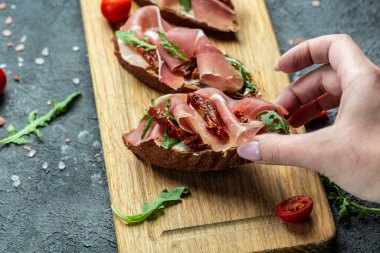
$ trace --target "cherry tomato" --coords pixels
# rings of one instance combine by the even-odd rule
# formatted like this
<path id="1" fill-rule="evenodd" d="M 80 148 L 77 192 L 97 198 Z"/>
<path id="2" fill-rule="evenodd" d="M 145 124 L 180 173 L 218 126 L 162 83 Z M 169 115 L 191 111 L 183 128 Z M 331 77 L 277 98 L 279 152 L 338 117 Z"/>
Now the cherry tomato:
<path id="1" fill-rule="evenodd" d="M 283 201 L 276 205 L 275 210 L 277 214 L 280 218 L 286 222 L 290 223 L 294 223 L 306 220 L 310 215 L 311 212 L 313 208 L 313 201 L 310 197 L 301 195 L 299 196 L 294 196 L 287 199 Z"/>
<path id="2" fill-rule="evenodd" d="M 7 78 L 3 70 L 0 67 L 0 93 L 1 95 L 4 91 L 6 86 L 7 80 Z"/>
<path id="3" fill-rule="evenodd" d="M 127 19 L 131 8 L 131 0 L 102 0 L 101 5 L 101 10 L 103 15 L 110 23 L 114 23 L 123 21 Z"/>

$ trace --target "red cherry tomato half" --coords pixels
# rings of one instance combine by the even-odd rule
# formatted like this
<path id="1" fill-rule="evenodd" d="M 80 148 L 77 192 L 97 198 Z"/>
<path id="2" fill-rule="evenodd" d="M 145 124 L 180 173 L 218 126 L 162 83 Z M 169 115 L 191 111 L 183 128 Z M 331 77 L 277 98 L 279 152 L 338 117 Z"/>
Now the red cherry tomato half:
<path id="1" fill-rule="evenodd" d="M 7 83 L 7 78 L 3 70 L 0 67 L 0 93 L 1 95 L 4 91 Z"/>
<path id="2" fill-rule="evenodd" d="M 124 21 L 127 19 L 131 8 L 131 0 L 102 0 L 101 5 L 101 10 L 103 15 L 110 23 L 114 23 Z"/>
<path id="3" fill-rule="evenodd" d="M 287 199 L 283 201 L 276 205 L 275 210 L 277 214 L 280 218 L 286 222 L 290 223 L 294 223 L 306 220 L 310 215 L 313 208 L 313 201 L 310 197 L 301 195 L 299 196 L 294 196 Z"/>

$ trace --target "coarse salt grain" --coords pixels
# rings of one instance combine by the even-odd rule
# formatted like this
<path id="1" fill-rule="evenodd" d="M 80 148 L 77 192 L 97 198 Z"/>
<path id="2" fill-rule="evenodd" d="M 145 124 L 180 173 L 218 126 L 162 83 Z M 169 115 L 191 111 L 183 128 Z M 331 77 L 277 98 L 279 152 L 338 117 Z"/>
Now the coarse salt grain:
<path id="1" fill-rule="evenodd" d="M 30 146 L 24 145 L 23 148 L 28 151 L 31 151 L 32 149 Z"/>
<path id="2" fill-rule="evenodd" d="M 12 32 L 10 30 L 6 29 L 7 30 L 3 30 L 2 34 L 4 35 L 2 36 L 8 37 L 12 35 Z"/>
<path id="3" fill-rule="evenodd" d="M 78 78 L 73 78 L 72 81 L 74 84 L 79 84 L 80 83 L 80 79 Z"/>
<path id="4" fill-rule="evenodd" d="M 24 62 L 24 59 L 21 57 L 17 57 L 17 60 L 20 62 Z"/>
<path id="5" fill-rule="evenodd" d="M 22 62 L 18 62 L 18 66 L 21 67 L 23 67 L 23 63 Z"/>
<path id="6" fill-rule="evenodd" d="M 2 64 L 0 64 L 0 68 L 6 68 L 8 66 L 4 63 Z"/>
<path id="7" fill-rule="evenodd" d="M 11 7 L 12 10 L 13 8 L 13 10 L 17 8 L 15 4 L 13 4 L 9 7 Z"/>
<path id="8" fill-rule="evenodd" d="M 0 10 L 4 10 L 6 7 L 6 3 L 2 2 L 0 4 Z"/>
<path id="9" fill-rule="evenodd" d="M 10 16 L 6 18 L 4 22 L 5 22 L 5 24 L 9 25 L 13 23 L 13 18 Z"/>
<path id="10" fill-rule="evenodd" d="M 72 50 L 76 52 L 77 51 L 79 51 L 79 47 L 78 46 L 74 46 L 73 45 Z"/>
<path id="11" fill-rule="evenodd" d="M 15 82 L 19 83 L 20 81 L 21 80 L 19 75 L 15 75 L 13 78 Z"/>
<path id="12" fill-rule="evenodd" d="M 64 139 L 65 143 L 70 143 L 71 141 L 72 140 L 68 137 L 67 137 Z"/>
<path id="13" fill-rule="evenodd" d="M 8 42 L 7 45 L 8 48 L 12 48 L 14 45 L 12 42 Z"/>
<path id="14" fill-rule="evenodd" d="M 13 181 L 12 185 L 17 188 L 20 184 L 20 179 L 18 175 L 12 175 L 11 178 L 12 182 Z"/>
<path id="15" fill-rule="evenodd" d="M 42 164 L 42 167 L 45 171 L 48 167 L 48 164 L 49 163 L 45 162 Z"/>
<path id="16" fill-rule="evenodd" d="M 61 170 L 65 169 L 66 166 L 64 162 L 60 161 L 58 164 L 58 168 Z"/>
<path id="17" fill-rule="evenodd" d="M 46 61 L 42 58 L 40 57 L 35 59 L 35 64 L 39 65 L 43 65 L 45 62 Z"/>
<path id="18" fill-rule="evenodd" d="M 21 43 L 23 43 L 27 40 L 27 36 L 25 35 L 23 35 L 20 40 Z"/>
<path id="19" fill-rule="evenodd" d="M 49 54 L 49 49 L 46 47 L 42 49 L 41 54 L 44 56 L 48 56 Z"/>
<path id="20" fill-rule="evenodd" d="M 28 157 L 31 158 L 32 158 L 36 155 L 37 151 L 33 149 L 28 152 Z"/>
<path id="21" fill-rule="evenodd" d="M 320 7 L 320 3 L 321 4 L 319 0 L 314 0 L 316 1 L 312 1 L 312 3 L 311 3 L 313 7 Z"/>
<path id="22" fill-rule="evenodd" d="M 25 48 L 26 47 L 22 44 L 20 44 L 16 46 L 15 49 L 16 52 L 20 52 L 24 50 Z"/>
<path id="23" fill-rule="evenodd" d="M 1 115 L 0 118 L 0 126 L 1 128 L 4 124 L 5 125 L 6 122 L 5 117 L 4 119 Z"/>

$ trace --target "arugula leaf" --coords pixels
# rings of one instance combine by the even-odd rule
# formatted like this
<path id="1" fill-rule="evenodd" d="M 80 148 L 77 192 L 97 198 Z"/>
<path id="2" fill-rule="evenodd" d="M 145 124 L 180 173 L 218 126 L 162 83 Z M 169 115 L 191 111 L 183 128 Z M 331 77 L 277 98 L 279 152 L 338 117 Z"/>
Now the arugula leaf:
<path id="1" fill-rule="evenodd" d="M 153 119 L 152 118 L 148 118 L 148 119 L 145 123 L 145 127 L 142 132 L 141 136 L 141 140 L 143 140 L 145 137 L 147 133 L 147 132 L 151 126 L 153 122 Z"/>
<path id="2" fill-rule="evenodd" d="M 189 12 L 191 9 L 191 1 L 189 0 L 179 0 L 179 2 L 184 8 L 186 12 Z"/>
<path id="3" fill-rule="evenodd" d="M 80 93 L 76 92 L 67 97 L 66 99 L 60 102 L 53 100 L 50 101 L 53 107 L 48 113 L 40 117 L 37 116 L 37 110 L 30 112 L 27 119 L 27 124 L 22 130 L 18 131 L 13 125 L 9 125 L 7 129 L 8 135 L 4 139 L 0 140 L 0 144 L 8 144 L 13 143 L 17 145 L 22 145 L 31 143 L 31 141 L 23 137 L 30 134 L 34 134 L 39 140 L 43 141 L 44 137 L 42 133 L 39 129 L 40 128 L 48 126 L 48 123 L 56 117 L 63 113 L 67 111 L 70 105 L 76 98 L 80 96 Z"/>
<path id="4" fill-rule="evenodd" d="M 143 213 L 135 215 L 129 216 L 122 214 L 111 204 L 111 207 L 116 216 L 125 221 L 128 225 L 132 225 L 143 221 L 153 214 L 158 210 L 166 207 L 171 204 L 174 204 L 182 201 L 181 196 L 189 192 L 189 187 L 177 187 L 169 191 L 166 189 L 161 192 L 157 197 L 155 201 L 151 204 L 143 203 L 142 209 Z"/>
<path id="5" fill-rule="evenodd" d="M 179 52 L 179 48 L 178 44 L 173 44 L 170 42 L 168 40 L 165 34 L 159 31 L 158 30 L 158 34 L 162 41 L 161 40 L 161 45 L 166 49 L 167 49 L 170 55 L 174 56 L 178 59 L 182 61 L 188 61 L 191 59 L 189 59 L 184 55 Z"/>
<path id="6" fill-rule="evenodd" d="M 180 139 L 176 138 L 170 138 L 168 135 L 168 131 L 165 131 L 164 135 L 164 139 L 162 145 L 162 147 L 166 149 L 170 149 L 173 146 L 181 142 Z"/>
<path id="7" fill-rule="evenodd" d="M 141 122 L 146 119 L 146 118 L 149 114 L 148 113 L 149 109 L 146 109 L 143 115 L 143 116 L 140 121 Z M 150 107 L 153 107 L 154 105 L 154 99 L 153 97 L 150 101 Z"/>
<path id="8" fill-rule="evenodd" d="M 272 132 L 279 132 L 285 134 L 289 134 L 289 126 L 286 120 L 279 115 L 278 115 L 276 111 L 272 110 L 266 110 L 256 114 L 256 119 L 260 117 L 261 117 L 262 122 L 267 125 L 270 126 L 269 131 Z"/>
<path id="9" fill-rule="evenodd" d="M 343 220 L 347 216 L 356 214 L 359 219 L 364 218 L 365 214 L 369 213 L 380 214 L 380 208 L 373 208 L 364 206 L 357 203 L 353 201 L 345 194 L 341 188 L 324 176 L 321 176 L 322 183 L 324 184 L 329 202 L 335 205 L 338 209 L 338 219 L 339 221 Z"/>
<path id="10" fill-rule="evenodd" d="M 254 83 L 251 82 L 251 77 L 250 73 L 246 70 L 242 62 L 226 54 L 225 53 L 225 57 L 230 64 L 231 65 L 235 68 L 237 68 L 240 74 L 243 78 L 243 86 L 241 92 L 245 95 L 250 93 L 254 93 L 256 92 L 256 88 Z"/>
<path id="11" fill-rule="evenodd" d="M 146 38 L 143 40 L 138 39 L 133 31 L 123 32 L 125 31 L 117 31 L 116 34 L 117 38 L 121 40 L 125 43 L 129 45 L 134 46 L 140 48 L 144 48 L 146 52 L 157 49 L 157 47 L 146 42 L 147 40 Z"/>
<path id="12" fill-rule="evenodd" d="M 171 114 L 169 110 L 171 105 L 171 101 L 169 98 L 167 101 L 167 104 L 165 108 L 165 115 L 167 115 L 170 120 L 174 123 L 178 123 L 177 122 L 173 114 Z"/>

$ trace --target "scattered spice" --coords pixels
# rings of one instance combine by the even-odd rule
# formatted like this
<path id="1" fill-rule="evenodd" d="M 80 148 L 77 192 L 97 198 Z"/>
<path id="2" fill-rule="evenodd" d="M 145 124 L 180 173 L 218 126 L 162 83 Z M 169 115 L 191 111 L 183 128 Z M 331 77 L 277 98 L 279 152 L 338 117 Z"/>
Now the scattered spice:
<path id="1" fill-rule="evenodd" d="M 58 166 L 59 170 L 64 170 L 66 167 L 65 163 L 63 161 L 59 161 Z"/>
<path id="2" fill-rule="evenodd" d="M 79 51 L 79 47 L 78 46 L 74 46 L 73 45 L 72 50 L 76 52 Z"/>
<path id="3" fill-rule="evenodd" d="M 6 3 L 2 2 L 0 4 L 0 10 L 4 10 L 6 7 Z"/>
<path id="4" fill-rule="evenodd" d="M 15 75 L 13 78 L 14 81 L 18 83 L 20 82 L 20 76 L 19 75 Z"/>
<path id="5" fill-rule="evenodd" d="M 10 16 L 5 19 L 5 24 L 10 25 L 13 23 L 13 18 Z"/>
<path id="6" fill-rule="evenodd" d="M 42 169 L 46 170 L 48 167 L 48 163 L 46 162 L 45 161 L 42 165 Z"/>
<path id="7" fill-rule="evenodd" d="M 4 119 L 1 115 L 0 118 L 0 126 L 1 128 L 4 124 L 5 125 L 6 122 L 5 117 Z"/>
<path id="8" fill-rule="evenodd" d="M 7 45 L 8 48 L 12 48 L 14 45 L 12 42 L 8 42 Z"/>
<path id="9" fill-rule="evenodd" d="M 45 62 L 46 61 L 42 58 L 40 57 L 35 59 L 35 64 L 39 65 L 43 65 Z"/>
<path id="10" fill-rule="evenodd" d="M 320 3 L 321 4 L 319 0 L 313 0 L 315 1 L 311 1 L 313 2 L 311 3 L 313 7 L 317 7 L 316 8 L 320 7 Z"/>
<path id="11" fill-rule="evenodd" d="M 18 52 L 24 51 L 25 47 L 23 44 L 20 44 L 15 47 L 15 51 Z"/>
<path id="12" fill-rule="evenodd" d="M 70 143 L 71 141 L 72 140 L 68 137 L 67 137 L 64 139 L 65 143 Z"/>
<path id="13" fill-rule="evenodd" d="M 303 42 L 303 39 L 299 37 L 297 37 L 294 41 L 294 45 L 297 45 Z"/>
<path id="14" fill-rule="evenodd" d="M 32 158 L 36 155 L 37 151 L 33 149 L 28 152 L 28 157 L 31 158 Z"/>
<path id="15" fill-rule="evenodd" d="M 12 32 L 10 30 L 6 29 L 4 30 L 3 31 L 3 36 L 8 37 L 12 35 Z"/>
<path id="16" fill-rule="evenodd" d="M 20 179 L 18 175 L 12 175 L 11 178 L 12 182 L 13 181 L 12 185 L 16 188 L 20 185 L 21 181 L 20 183 Z"/>

